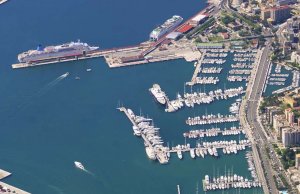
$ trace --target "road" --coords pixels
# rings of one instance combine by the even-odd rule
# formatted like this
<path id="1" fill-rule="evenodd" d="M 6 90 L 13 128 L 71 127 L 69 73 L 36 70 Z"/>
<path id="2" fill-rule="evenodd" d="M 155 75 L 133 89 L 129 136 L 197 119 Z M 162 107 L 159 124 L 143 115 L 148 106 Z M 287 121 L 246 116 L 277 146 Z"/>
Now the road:
<path id="1" fill-rule="evenodd" d="M 265 46 L 262 56 L 257 68 L 256 74 L 248 102 L 247 100 L 246 118 L 252 129 L 255 140 L 259 148 L 261 162 L 266 175 L 267 183 L 269 187 L 269 191 L 272 193 L 278 193 L 274 179 L 273 175 L 277 174 L 273 171 L 272 166 L 275 166 L 277 172 L 281 169 L 283 169 L 283 166 L 279 158 L 275 155 L 275 151 L 270 138 L 265 131 L 263 127 L 259 118 L 258 111 L 260 100 L 264 87 L 267 76 L 270 63 L 269 59 L 270 49 L 270 43 L 268 40 L 266 48 Z M 292 185 L 287 175 L 283 172 L 282 174 L 291 186 Z M 266 148 L 268 148 L 272 159 L 269 159 L 268 154 L 270 154 L 266 152 Z"/>
<path id="2" fill-rule="evenodd" d="M 251 129 L 252 129 L 251 133 L 251 137 L 254 142 L 253 148 L 255 157 L 257 163 L 260 163 L 257 170 L 264 184 L 268 184 L 264 188 L 264 193 L 279 193 L 276 187 L 273 176 L 272 168 L 269 162 L 265 148 L 268 139 L 262 126 L 260 122 L 257 118 L 258 118 L 258 109 L 260 99 L 262 95 L 270 64 L 269 58 L 270 50 L 270 43 L 268 40 L 266 46 L 262 51 L 261 57 L 257 65 L 257 68 L 254 75 L 253 79 L 248 83 L 253 82 L 249 92 L 249 99 L 247 99 L 245 111 L 246 117 L 246 123 L 250 124 Z M 221 9 L 238 14 L 237 12 L 229 8 L 228 4 L 228 0 L 223 0 L 220 5 Z M 254 147 L 257 146 L 258 150 Z"/>
<path id="3" fill-rule="evenodd" d="M 252 86 L 252 90 L 250 92 L 249 99 L 247 102 L 246 117 L 248 122 L 252 128 L 254 137 L 259 149 L 260 155 L 260 159 L 262 163 L 262 166 L 266 175 L 266 179 L 269 189 L 270 193 L 278 193 L 275 182 L 274 183 L 273 173 L 265 147 L 268 143 L 268 139 L 262 126 L 258 118 L 258 113 L 257 111 L 259 107 L 259 103 L 264 87 L 267 76 L 270 63 L 269 59 L 270 47 L 268 43 L 267 46 L 263 50 L 262 56 L 260 61 L 257 67 L 256 75 Z"/>

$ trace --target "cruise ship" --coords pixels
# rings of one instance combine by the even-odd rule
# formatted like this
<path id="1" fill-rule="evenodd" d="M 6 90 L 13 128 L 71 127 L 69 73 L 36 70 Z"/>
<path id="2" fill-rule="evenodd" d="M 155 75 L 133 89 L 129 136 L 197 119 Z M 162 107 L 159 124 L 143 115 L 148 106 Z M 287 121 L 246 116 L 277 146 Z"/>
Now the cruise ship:
<path id="1" fill-rule="evenodd" d="M 88 52 L 91 51 L 96 50 L 100 47 L 96 47 L 90 46 L 86 43 L 83 43 L 79 41 L 77 42 L 72 42 L 60 45 L 54 46 L 49 46 L 44 48 L 40 45 L 38 46 L 36 50 L 30 50 L 22 53 L 18 55 L 18 58 L 19 62 L 24 63 L 32 63 L 50 59 L 58 59 L 66 57 L 73 57 L 83 55 Z"/>
<path id="2" fill-rule="evenodd" d="M 164 35 L 169 32 L 173 30 L 182 23 L 183 19 L 181 16 L 175 15 L 173 17 L 165 21 L 165 23 L 159 26 L 153 30 L 150 34 L 150 40 L 152 41 L 156 41 L 162 37 Z"/>

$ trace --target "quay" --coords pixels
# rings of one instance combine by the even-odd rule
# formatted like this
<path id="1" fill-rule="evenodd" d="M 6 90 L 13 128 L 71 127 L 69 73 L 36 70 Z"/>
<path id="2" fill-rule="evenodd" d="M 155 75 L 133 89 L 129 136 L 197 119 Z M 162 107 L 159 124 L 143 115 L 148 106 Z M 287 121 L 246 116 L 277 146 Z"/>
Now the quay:
<path id="1" fill-rule="evenodd" d="M 103 50 L 99 50 L 87 53 L 84 55 L 79 55 L 74 57 L 56 58 L 52 58 L 34 63 L 21 63 L 13 64 L 12 67 L 14 69 L 21 68 L 38 66 L 42 65 L 73 61 L 95 58 L 103 57 L 110 68 L 129 66 L 149 63 L 165 61 L 170 60 L 180 59 L 184 59 L 189 62 L 197 60 L 201 54 L 193 43 L 187 42 L 189 41 L 185 39 L 183 39 L 178 41 L 171 45 L 164 45 L 164 49 L 160 50 L 155 47 L 149 52 L 147 56 L 143 56 L 142 53 L 152 47 L 152 43 L 146 42 L 142 43 L 139 45 L 129 47 L 117 48 Z"/>
<path id="2" fill-rule="evenodd" d="M 104 50 L 99 50 L 88 52 L 84 54 L 73 57 L 61 58 L 50 58 L 45 60 L 32 63 L 21 63 L 13 64 L 12 67 L 13 69 L 29 67 L 70 61 L 74 61 L 86 59 L 103 57 L 110 68 L 129 66 L 169 60 L 179 59 L 183 58 L 187 61 L 190 62 L 198 60 L 201 56 L 201 54 L 197 48 L 197 46 L 185 37 L 184 37 L 177 41 L 168 39 L 167 35 L 180 29 L 188 25 L 193 17 L 190 18 L 176 28 L 165 35 L 155 42 L 146 41 L 139 44 L 139 45 L 117 48 L 108 49 Z M 204 10 L 199 11 L 195 16 L 206 12 L 206 9 L 202 9 Z"/>
<path id="3" fill-rule="evenodd" d="M 50 59 L 34 63 L 21 63 L 13 64 L 12 67 L 14 69 L 20 68 L 31 67 L 42 65 L 59 63 L 64 62 L 74 61 L 87 59 L 103 57 L 109 56 L 113 54 L 114 53 L 132 53 L 139 52 L 146 46 L 141 46 L 140 45 L 136 46 L 127 47 L 108 49 L 102 50 L 98 50 L 86 53 L 85 55 L 80 55 L 72 57 L 58 58 L 50 58 Z"/>
<path id="4" fill-rule="evenodd" d="M 31 194 L 25 191 L 10 185 L 3 182 L 1 181 L 4 179 L 12 175 L 11 173 L 4 170 L 0 169 L 0 193 L 6 194 L 10 193 L 21 194 Z"/>

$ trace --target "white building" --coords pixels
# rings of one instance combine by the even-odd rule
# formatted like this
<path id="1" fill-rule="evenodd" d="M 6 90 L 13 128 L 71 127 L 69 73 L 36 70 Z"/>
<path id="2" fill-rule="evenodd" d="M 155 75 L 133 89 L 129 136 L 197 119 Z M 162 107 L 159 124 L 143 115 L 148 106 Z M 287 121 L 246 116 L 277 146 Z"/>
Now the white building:
<path id="1" fill-rule="evenodd" d="M 293 53 L 292 51 L 291 57 L 291 61 L 296 63 L 300 63 L 300 56 L 299 52 L 295 51 Z"/>
<path id="2" fill-rule="evenodd" d="M 231 2 L 231 6 L 235 8 L 236 8 L 240 7 L 243 2 L 243 0 L 232 0 Z"/>

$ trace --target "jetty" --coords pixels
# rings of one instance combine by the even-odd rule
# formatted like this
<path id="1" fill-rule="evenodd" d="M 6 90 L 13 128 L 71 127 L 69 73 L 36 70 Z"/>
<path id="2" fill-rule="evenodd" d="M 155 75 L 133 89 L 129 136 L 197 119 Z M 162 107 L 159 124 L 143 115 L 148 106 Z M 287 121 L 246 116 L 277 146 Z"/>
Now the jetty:
<path id="1" fill-rule="evenodd" d="M 164 146 L 164 143 L 160 136 L 158 132 L 159 128 L 153 126 L 152 119 L 144 117 L 140 115 L 135 115 L 131 109 L 126 109 L 125 107 L 121 107 L 117 109 L 125 114 L 132 124 L 133 134 L 140 137 L 144 140 L 145 150 L 147 155 L 150 160 L 158 160 L 160 164 L 165 164 L 169 162 L 171 152 L 172 153 L 176 153 L 179 159 L 183 159 L 182 152 L 190 152 L 191 158 L 200 157 L 204 158 L 207 154 L 214 157 L 219 157 L 218 149 L 222 149 L 224 154 L 237 154 L 238 151 L 246 150 L 246 147 L 251 146 L 249 140 L 245 139 L 237 141 L 236 140 L 207 142 L 197 143 L 196 147 L 191 147 L 190 144 L 178 145 L 174 147 Z"/>
<path id="2" fill-rule="evenodd" d="M 165 111 L 168 112 L 174 112 L 179 110 L 185 106 L 193 108 L 196 104 L 200 105 L 201 104 L 209 104 L 215 101 L 216 100 L 224 100 L 238 96 L 244 93 L 245 93 L 242 86 L 241 87 L 235 88 L 231 88 L 223 90 L 221 89 L 214 90 L 207 93 L 203 92 L 186 93 L 184 90 L 184 92 L 183 98 L 178 92 L 176 100 L 169 100 L 169 99 L 165 93 L 164 92 L 164 97 L 167 103 L 166 102 L 167 105 Z"/>
<path id="3" fill-rule="evenodd" d="M 282 88 L 281 88 L 277 90 L 272 92 L 272 94 L 279 94 L 296 88 L 299 87 L 300 75 L 300 73 L 297 71 L 293 71 L 293 73 L 292 84 L 289 86 Z M 286 83 L 284 82 L 279 81 L 275 82 L 267 83 L 270 85 L 283 85 Z M 271 76 L 280 77 L 288 77 L 288 74 L 281 74 L 277 73 L 279 74 L 271 74 Z"/>
<path id="4" fill-rule="evenodd" d="M 235 122 L 239 120 L 238 116 L 236 115 L 223 115 L 219 114 L 215 115 L 211 114 L 209 115 L 205 115 L 192 117 L 188 117 L 187 121 L 186 119 L 186 124 L 191 126 L 192 125 L 202 125 L 211 124 L 222 123 Z"/>
<path id="5" fill-rule="evenodd" d="M 167 156 L 168 148 L 163 146 L 163 142 L 160 137 L 158 133 L 159 128 L 154 128 L 156 127 L 149 125 L 152 120 L 152 119 L 145 118 L 141 116 L 136 116 L 131 109 L 127 109 L 124 107 L 119 107 L 121 108 L 117 108 L 122 112 L 124 112 L 127 117 L 131 122 L 133 126 L 134 135 L 141 136 L 144 141 L 145 149 L 148 156 L 150 160 L 155 160 L 157 159 L 161 164 L 165 164 L 169 162 L 169 157 Z"/>
<path id="6" fill-rule="evenodd" d="M 225 136 L 238 135 L 242 133 L 243 134 L 245 134 L 245 131 L 240 127 L 230 127 L 230 129 L 225 129 L 221 130 L 221 128 L 219 128 L 215 127 L 217 128 L 204 129 L 200 129 L 192 130 L 183 133 L 183 136 L 189 138 L 209 137 L 215 137 L 221 135 Z"/>
<path id="7" fill-rule="evenodd" d="M 4 170 L 0 169 L 0 193 L 6 194 L 10 193 L 23 194 L 31 194 L 14 186 L 7 184 L 1 181 L 4 179 L 12 175 L 11 173 Z"/>
<path id="8" fill-rule="evenodd" d="M 262 186 L 260 182 L 256 181 L 253 181 L 243 177 L 244 176 L 239 176 L 235 174 L 230 174 L 232 175 L 226 175 L 215 178 L 216 177 L 211 178 L 207 175 L 205 175 L 205 179 L 203 181 L 203 189 L 205 192 L 207 191 L 222 190 L 236 188 L 250 189 L 251 188 L 260 187 Z"/>
<path id="9" fill-rule="evenodd" d="M 186 84 L 191 86 L 195 84 L 196 82 L 196 78 L 199 72 L 200 72 L 200 68 L 205 56 L 206 52 L 205 50 L 204 50 L 200 59 L 195 63 L 196 65 L 193 75 L 190 82 L 189 82 Z"/>

